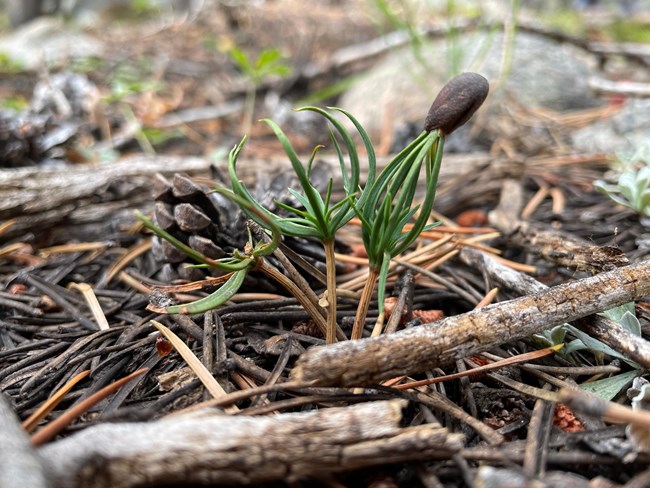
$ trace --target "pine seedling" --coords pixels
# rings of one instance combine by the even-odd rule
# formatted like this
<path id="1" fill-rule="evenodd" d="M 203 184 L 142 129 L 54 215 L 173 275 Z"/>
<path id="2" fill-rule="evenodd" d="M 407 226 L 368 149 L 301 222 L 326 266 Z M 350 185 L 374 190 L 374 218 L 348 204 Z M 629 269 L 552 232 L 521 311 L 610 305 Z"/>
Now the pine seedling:
<path id="1" fill-rule="evenodd" d="M 334 245 L 336 232 L 355 215 L 355 208 L 363 208 L 368 198 L 368 188 L 372 187 L 375 178 L 376 164 L 374 150 L 367 134 L 358 121 L 347 111 L 337 108 L 330 109 L 344 115 L 350 120 L 360 134 L 367 153 L 368 163 L 368 172 L 365 189 L 361 190 L 360 183 L 359 157 L 351 136 L 339 120 L 327 111 L 316 107 L 305 107 L 298 110 L 309 110 L 317 113 L 326 118 L 330 125 L 330 139 L 337 153 L 342 175 L 345 198 L 335 203 L 331 201 L 334 180 L 330 179 L 324 197 L 311 181 L 311 168 L 317 152 L 323 146 L 317 146 L 306 164 L 302 163 L 281 128 L 271 120 L 263 120 L 271 127 L 289 159 L 303 192 L 292 189 L 288 190 L 303 208 L 298 208 L 276 201 L 277 205 L 291 216 L 280 216 L 262 207 L 238 178 L 236 172 L 236 161 L 245 143 L 246 137 L 231 151 L 229 158 L 229 170 L 233 192 L 248 203 L 248 209 L 243 207 L 244 212 L 253 220 L 266 229 L 269 222 L 273 222 L 285 236 L 318 238 L 325 248 L 327 279 L 327 324 L 326 343 L 335 343 L 337 326 L 336 319 L 336 279 Z M 342 148 L 335 134 L 339 135 L 347 152 L 347 162 Z"/>
<path id="2" fill-rule="evenodd" d="M 445 137 L 468 121 L 487 97 L 489 85 L 485 78 L 475 73 L 464 73 L 449 81 L 442 89 L 434 101 L 425 120 L 423 132 L 412 142 L 392 159 L 380 174 L 374 184 L 366 187 L 368 193 L 367 200 L 355 206 L 359 218 L 362 224 L 362 236 L 369 263 L 369 277 L 363 289 L 352 330 L 351 339 L 361 339 L 364 324 L 375 285 L 379 281 L 378 297 L 380 317 L 382 321 L 385 288 L 390 260 L 410 247 L 426 227 L 433 206 L 441 163 Z M 425 198 L 421 205 L 413 206 L 413 201 L 423 164 L 425 168 Z M 418 213 L 417 217 L 409 231 L 404 232 L 404 226 Z"/>

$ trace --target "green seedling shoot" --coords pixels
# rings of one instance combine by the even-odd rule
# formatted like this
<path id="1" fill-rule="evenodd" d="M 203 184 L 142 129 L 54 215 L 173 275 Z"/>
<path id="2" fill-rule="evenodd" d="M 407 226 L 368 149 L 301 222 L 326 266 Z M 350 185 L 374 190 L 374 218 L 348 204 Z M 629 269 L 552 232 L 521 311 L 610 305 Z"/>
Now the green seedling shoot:
<path id="1" fill-rule="evenodd" d="M 246 77 L 248 84 L 245 103 L 245 117 L 243 127 L 244 134 L 249 131 L 252 124 L 256 97 L 258 89 L 266 79 L 273 76 L 285 77 L 291 74 L 291 67 L 283 62 L 282 57 L 282 53 L 277 49 L 266 49 L 261 52 L 255 60 L 251 59 L 243 50 L 237 47 L 233 47 L 228 52 L 231 59 Z"/>
<path id="2" fill-rule="evenodd" d="M 333 180 L 330 181 L 323 197 L 310 180 L 311 168 L 317 152 L 322 146 L 316 146 L 306 165 L 301 162 L 288 139 L 279 126 L 272 121 L 264 120 L 272 129 L 283 147 L 298 178 L 302 191 L 288 190 L 302 206 L 301 210 L 277 201 L 278 206 L 287 211 L 291 216 L 281 217 L 264 208 L 255 200 L 236 174 L 236 162 L 245 142 L 246 137 L 231 151 L 229 159 L 229 168 L 233 192 L 248 203 L 248 207 L 243 209 L 251 219 L 266 228 L 267 222 L 274 222 L 286 236 L 318 238 L 325 248 L 327 275 L 327 324 L 326 343 L 333 343 L 336 339 L 336 281 L 334 243 L 336 232 L 355 215 L 355 207 L 362 207 L 368 199 L 368 188 L 372 187 L 375 178 L 376 164 L 374 150 L 367 134 L 358 121 L 345 110 L 336 108 L 331 109 L 345 115 L 352 123 L 360 134 L 367 153 L 368 163 L 368 173 L 365 189 L 360 188 L 359 156 L 351 136 L 342 124 L 331 113 L 316 107 L 305 107 L 298 110 L 308 110 L 318 113 L 327 119 L 330 124 L 330 138 L 337 153 L 342 175 L 345 198 L 335 203 L 331 201 Z M 348 154 L 347 162 L 342 148 L 332 127 L 337 131 Z M 251 207 L 255 209 L 255 213 L 250 212 Z"/>
<path id="3" fill-rule="evenodd" d="M 259 242 L 254 245 L 250 241 L 246 246 L 243 252 L 235 250 L 231 256 L 217 260 L 213 260 L 196 251 L 156 225 L 147 217 L 140 212 L 136 212 L 136 217 L 159 238 L 164 239 L 205 267 L 220 269 L 229 272 L 227 281 L 214 292 L 206 297 L 187 304 L 175 305 L 164 307 L 157 307 L 150 304 L 150 309 L 160 313 L 181 314 L 195 314 L 202 313 L 220 306 L 232 297 L 240 288 L 247 273 L 252 270 L 263 266 L 262 261 L 264 256 L 271 254 L 279 245 L 281 238 L 280 229 L 272 222 L 266 222 L 268 228 L 271 232 L 272 239 L 269 243 Z M 242 207 L 246 207 L 247 203 L 242 199 L 228 190 L 218 188 L 218 192 L 234 201 Z M 250 212 L 254 214 L 255 210 L 250 208 Z M 263 216 L 258 217 L 263 220 Z"/>
<path id="4" fill-rule="evenodd" d="M 375 284 L 379 280 L 378 298 L 380 315 L 379 322 L 383 320 L 384 293 L 390 260 L 410 247 L 425 228 L 433 206 L 441 163 L 445 137 L 469 120 L 487 97 L 489 85 L 486 79 L 475 73 L 463 73 L 446 84 L 433 103 L 426 118 L 423 132 L 412 142 L 392 159 L 369 190 L 367 201 L 361 202 L 355 207 L 362 224 L 362 236 L 369 262 L 369 277 L 363 289 L 350 339 L 360 339 Z M 423 163 L 425 167 L 425 182 L 426 194 L 421 206 L 412 206 Z M 409 232 L 403 232 L 404 227 L 417 212 L 420 212 Z"/>
<path id="5" fill-rule="evenodd" d="M 427 227 L 435 196 L 445 137 L 469 120 L 486 98 L 489 87 L 487 80 L 476 73 L 464 73 L 452 79 L 441 91 L 429 110 L 422 133 L 404 149 L 376 176 L 376 157 L 369 137 L 357 119 L 343 109 L 333 107 L 328 111 L 310 105 L 297 110 L 314 111 L 328 120 L 330 139 L 338 157 L 342 177 L 344 196 L 339 202 L 332 202 L 333 178 L 322 195 L 311 180 L 312 165 L 320 146 L 316 147 L 305 165 L 299 158 L 282 129 L 273 121 L 265 119 L 277 137 L 290 161 L 302 190 L 288 189 L 301 208 L 276 201 L 277 206 L 287 213 L 283 216 L 273 213 L 257 202 L 237 175 L 236 164 L 245 143 L 246 136 L 229 153 L 229 172 L 232 190 L 220 189 L 215 190 L 236 202 L 247 216 L 270 234 L 270 242 L 259 242 L 254 245 L 251 239 L 243 251 L 235 251 L 230 257 L 213 260 L 197 252 L 157 226 L 142 214 L 137 215 L 145 226 L 205 267 L 212 267 L 227 271 L 224 284 L 213 294 L 189 304 L 159 307 L 163 313 L 200 313 L 225 303 L 240 287 L 247 273 L 253 270 L 261 271 L 284 286 L 303 306 L 324 334 L 327 343 L 336 342 L 338 327 L 336 320 L 337 300 L 334 244 L 337 231 L 357 215 L 362 222 L 362 236 L 369 261 L 369 276 L 360 299 L 351 338 L 360 339 L 375 284 L 379 281 L 379 307 L 383 310 L 384 293 L 390 260 L 406 250 Z M 325 248 L 327 279 L 326 301 L 327 319 L 301 289 L 264 259 L 278 247 L 283 235 L 319 239 Z M 352 136 L 333 113 L 342 114 L 354 125 L 366 150 L 368 171 L 365 186 L 361 186 L 359 157 Z M 421 205 L 412 206 L 423 164 L 425 168 L 425 197 Z M 406 233 L 403 228 L 417 215 L 412 226 Z"/>

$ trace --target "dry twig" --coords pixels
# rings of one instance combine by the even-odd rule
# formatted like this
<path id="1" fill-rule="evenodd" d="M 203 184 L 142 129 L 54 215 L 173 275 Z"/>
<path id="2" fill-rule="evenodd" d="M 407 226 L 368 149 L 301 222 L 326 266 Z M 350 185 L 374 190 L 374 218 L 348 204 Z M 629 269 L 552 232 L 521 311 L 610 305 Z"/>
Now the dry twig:
<path id="1" fill-rule="evenodd" d="M 403 462 L 412 459 L 448 458 L 462 447 L 462 434 L 448 434 L 445 428 L 430 424 L 400 429 L 401 411 L 406 403 L 400 399 L 270 417 L 225 416 L 211 409 L 148 423 L 104 424 L 91 427 L 78 434 L 43 447 L 39 451 L 48 478 L 54 487 L 67 488 L 90 486 L 98 487 L 155 486 L 162 484 L 241 484 L 315 477 L 393 462 Z"/>
<path id="2" fill-rule="evenodd" d="M 650 260 L 638 264 L 557 286 L 541 292 L 444 319 L 435 323 L 369 339 L 310 349 L 300 357 L 291 375 L 298 381 L 315 381 L 317 385 L 359 386 L 374 384 L 393 377 L 417 373 L 471 356 L 503 343 L 523 338 L 551 327 L 615 307 L 650 294 Z"/>

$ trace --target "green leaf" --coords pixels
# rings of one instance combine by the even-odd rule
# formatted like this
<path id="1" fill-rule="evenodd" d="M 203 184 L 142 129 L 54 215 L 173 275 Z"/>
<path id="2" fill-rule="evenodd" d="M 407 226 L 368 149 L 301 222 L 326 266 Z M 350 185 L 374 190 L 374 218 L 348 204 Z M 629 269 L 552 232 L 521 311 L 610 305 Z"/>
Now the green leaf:
<path id="1" fill-rule="evenodd" d="M 635 313 L 635 309 L 634 302 L 629 302 L 624 304 L 607 310 L 598 314 L 618 323 L 626 312 Z"/>
<path id="2" fill-rule="evenodd" d="M 420 209 L 420 213 L 407 236 L 400 244 L 398 248 L 393 251 L 393 255 L 397 255 L 401 253 L 409 247 L 421 233 L 426 224 L 429 219 L 436 193 L 436 189 L 441 163 L 444 145 L 444 138 L 439 137 L 436 131 L 428 134 L 435 134 L 427 137 L 428 144 L 423 147 L 421 151 L 426 151 L 427 165 L 430 165 L 427 174 L 427 186 L 425 199 L 422 203 Z"/>
<path id="3" fill-rule="evenodd" d="M 641 336 L 641 325 L 637 317 L 633 313 L 627 312 L 621 318 L 619 322 L 621 326 L 627 330 L 631 333 L 639 337 Z"/>
<path id="4" fill-rule="evenodd" d="M 277 124 L 271 120 L 267 119 L 262 120 L 271 127 L 282 146 L 289 159 L 301 185 L 304 194 L 307 198 L 311 207 L 310 211 L 317 222 L 316 228 L 321 233 L 320 240 L 326 240 L 333 237 L 333 231 L 328 227 L 324 212 L 324 206 L 322 198 L 310 181 L 307 173 L 285 134 Z"/>
<path id="5" fill-rule="evenodd" d="M 645 190 L 641 194 L 639 198 L 638 207 L 638 211 L 647 215 L 650 215 L 650 188 Z"/>
<path id="6" fill-rule="evenodd" d="M 631 366 L 636 369 L 640 369 L 641 366 L 607 345 L 583 332 L 570 324 L 567 324 L 567 330 L 581 341 L 589 349 L 594 352 L 599 352 L 622 360 Z"/>
<path id="7" fill-rule="evenodd" d="M 259 68 L 265 67 L 274 63 L 281 59 L 281 52 L 277 49 L 264 49 L 259 55 L 256 62 L 256 66 Z"/>
<path id="8" fill-rule="evenodd" d="M 244 51 L 236 47 L 230 49 L 229 54 L 231 58 L 240 69 L 249 77 L 253 77 L 255 71 L 248 57 Z"/>
<path id="9" fill-rule="evenodd" d="M 191 315 L 205 312 L 213 309 L 221 305 L 227 301 L 239 290 L 249 269 L 245 269 L 233 272 L 232 276 L 218 289 L 208 296 L 190 303 L 165 307 L 165 313 L 172 314 L 182 314 Z"/>
<path id="10" fill-rule="evenodd" d="M 620 306 L 610 309 L 599 314 L 619 324 L 630 332 L 638 336 L 641 336 L 641 328 L 640 323 L 636 317 L 635 312 L 635 307 L 634 302 L 629 302 Z"/>
<path id="11" fill-rule="evenodd" d="M 558 345 L 563 343 L 566 335 L 566 329 L 563 324 L 555 327 L 550 330 L 549 336 L 552 342 L 552 345 Z"/>
<path id="12" fill-rule="evenodd" d="M 594 394 L 606 400 L 610 401 L 627 385 L 640 373 L 637 371 L 630 371 L 615 376 L 591 382 L 581 384 L 580 387 L 586 391 Z"/>
<path id="13" fill-rule="evenodd" d="M 566 345 L 564 349 L 565 354 L 568 355 L 573 353 L 579 351 L 587 349 L 587 346 L 579 339 L 575 339 L 566 344 Z"/>

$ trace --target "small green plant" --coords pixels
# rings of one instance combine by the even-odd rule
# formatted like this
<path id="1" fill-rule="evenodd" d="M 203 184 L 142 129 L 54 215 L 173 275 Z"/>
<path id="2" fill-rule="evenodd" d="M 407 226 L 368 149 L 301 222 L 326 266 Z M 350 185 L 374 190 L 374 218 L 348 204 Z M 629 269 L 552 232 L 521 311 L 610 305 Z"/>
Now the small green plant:
<path id="1" fill-rule="evenodd" d="M 292 217 L 281 217 L 268 211 L 257 202 L 238 178 L 236 172 L 236 161 L 245 141 L 245 137 L 232 151 L 229 158 L 229 165 L 232 188 L 235 194 L 244 199 L 260 214 L 265 216 L 265 221 L 274 221 L 285 235 L 300 237 L 314 237 L 321 241 L 325 250 L 327 274 L 327 297 L 328 323 L 326 341 L 330 343 L 335 341 L 336 327 L 336 279 L 334 249 L 335 233 L 355 215 L 354 205 L 363 206 L 368 198 L 367 190 L 363 190 L 357 199 L 357 194 L 360 190 L 360 178 L 359 159 L 352 137 L 340 122 L 329 113 L 316 107 L 305 107 L 299 110 L 313 111 L 325 117 L 336 130 L 341 138 L 347 150 L 349 163 L 346 163 L 343 151 L 330 127 L 330 138 L 337 153 L 343 177 L 343 187 L 346 197 L 337 203 L 331 202 L 332 182 L 331 178 L 324 198 L 310 181 L 311 168 L 316 153 L 322 146 L 316 147 L 306 165 L 301 162 L 284 133 L 277 124 L 269 120 L 264 120 L 272 129 L 290 160 L 302 188 L 302 193 L 288 190 L 305 209 L 299 209 L 277 202 L 279 206 L 290 213 Z M 368 159 L 368 174 L 365 189 L 371 188 L 374 182 L 376 164 L 374 150 L 366 132 L 352 115 L 341 109 L 332 109 L 345 115 L 357 129 L 365 145 Z M 249 212 L 244 208 L 251 218 L 264 227 L 265 222 Z"/>
<path id="2" fill-rule="evenodd" d="M 375 284 L 379 280 L 378 297 L 381 322 L 383 318 L 384 292 L 390 260 L 404 251 L 414 242 L 425 228 L 433 206 L 441 163 L 445 137 L 469 120 L 487 97 L 489 85 L 485 78 L 475 73 L 463 73 L 446 84 L 433 103 L 425 120 L 423 132 L 410 144 L 393 158 L 379 175 L 375 184 L 370 187 L 368 199 L 365 205 L 357 205 L 356 209 L 362 224 L 362 236 L 369 262 L 369 277 L 363 289 L 351 335 L 352 340 L 360 338 Z M 421 205 L 412 207 L 423 163 L 425 167 L 425 181 L 426 195 Z M 402 231 L 417 212 L 418 216 L 408 232 Z"/>
<path id="3" fill-rule="evenodd" d="M 636 376 L 638 376 L 642 368 L 639 364 L 631 360 L 597 339 L 569 324 L 562 324 L 534 336 L 535 340 L 540 341 L 544 346 L 548 347 L 566 343 L 565 347 L 558 353 L 570 361 L 574 354 L 580 351 L 589 351 L 600 361 L 606 356 L 618 359 L 628 364 L 633 370 L 597 381 L 581 384 L 582 388 L 608 400 L 614 398 L 618 392 Z M 641 325 L 635 314 L 634 303 L 628 303 L 600 313 L 604 317 L 617 323 L 624 329 L 637 336 L 641 336 Z M 567 336 L 574 337 L 567 343 Z"/>
<path id="4" fill-rule="evenodd" d="M 422 49 L 426 46 L 427 38 L 416 23 L 417 13 L 413 7 L 417 7 L 417 3 L 413 3 L 405 1 L 399 1 L 397 6 L 387 0 L 373 0 L 374 7 L 383 19 L 392 28 L 396 30 L 405 32 L 409 39 L 409 45 L 416 60 L 422 65 L 428 67 L 426 60 Z"/>
<path id="5" fill-rule="evenodd" d="M 602 180 L 598 180 L 594 182 L 595 188 L 602 192 L 615 202 L 626 207 L 633 209 L 638 213 L 650 218 L 650 143 L 638 149 L 634 154 L 629 157 L 623 156 L 619 158 L 619 165 L 620 169 L 617 176 L 617 180 L 615 184 L 610 184 Z"/>
<path id="6" fill-rule="evenodd" d="M 285 77 L 291 74 L 291 68 L 283 61 L 281 52 L 277 49 L 273 48 L 263 50 L 254 61 L 241 49 L 237 47 L 233 47 L 228 52 L 232 60 L 245 76 L 248 82 L 245 106 L 245 116 L 243 128 L 244 133 L 249 132 L 252 122 L 257 91 L 263 82 L 268 78 L 272 76 Z"/>
<path id="7" fill-rule="evenodd" d="M 157 9 L 154 3 L 150 0 L 132 0 L 130 7 L 134 13 L 138 17 L 144 17 L 152 15 L 157 13 Z"/>
<path id="8" fill-rule="evenodd" d="M 272 266 L 267 263 L 264 258 L 272 253 L 278 246 L 281 240 L 280 230 L 273 220 L 269 220 L 264 213 L 260 213 L 257 208 L 231 191 L 222 188 L 213 190 L 235 202 L 250 215 L 252 215 L 270 231 L 271 237 L 269 242 L 260 242 L 253 244 L 251 235 L 244 251 L 236 250 L 230 256 L 217 260 L 213 260 L 196 251 L 156 225 L 147 217 L 138 211 L 135 216 L 158 237 L 165 240 L 194 260 L 200 263 L 197 267 L 213 268 L 227 272 L 219 288 L 214 292 L 206 297 L 187 304 L 164 306 L 149 305 L 148 309 L 158 313 L 198 314 L 215 308 L 221 305 L 231 298 L 240 288 L 246 275 L 253 270 L 259 271 L 286 288 L 305 309 L 323 333 L 327 331 L 327 325 L 323 317 L 304 292 L 294 283 Z"/>
<path id="9" fill-rule="evenodd" d="M 0 73 L 14 74 L 22 71 L 23 67 L 20 62 L 13 59 L 6 53 L 0 51 Z"/>
<path id="10" fill-rule="evenodd" d="M 12 97 L 8 97 L 3 99 L 0 103 L 0 108 L 5 109 L 16 111 L 16 112 L 20 112 L 27 109 L 29 105 L 29 103 L 24 97 L 20 96 L 16 96 Z"/>
<path id="11" fill-rule="evenodd" d="M 426 227 L 433 204 L 445 137 L 469 120 L 485 99 L 489 88 L 487 80 L 476 73 L 465 73 L 453 79 L 443 88 L 431 107 L 425 121 L 423 132 L 391 161 L 377 178 L 375 154 L 367 133 L 351 114 L 341 108 L 333 108 L 328 111 L 312 106 L 301 108 L 320 114 L 329 122 L 330 139 L 337 154 L 342 174 L 344 198 L 337 202 L 332 202 L 333 178 L 322 195 L 311 181 L 311 170 L 317 151 L 323 146 L 316 146 L 306 164 L 302 163 L 282 129 L 271 120 L 264 120 L 274 132 L 290 161 L 302 190 L 288 189 L 299 204 L 295 207 L 278 201 L 276 205 L 288 215 L 279 215 L 266 209 L 256 200 L 237 176 L 236 167 L 238 157 L 244 146 L 246 136 L 229 154 L 229 173 L 233 190 L 219 189 L 215 190 L 235 201 L 249 218 L 272 234 L 271 244 L 254 246 L 251 240 L 244 251 L 236 251 L 231 257 L 215 261 L 206 258 L 158 227 L 140 213 L 139 218 L 153 232 L 205 266 L 225 269 L 231 273 L 223 286 L 213 294 L 192 304 L 156 309 L 168 313 L 198 313 L 223 303 L 240 287 L 246 273 L 254 269 L 262 271 L 285 286 L 303 305 L 324 333 L 327 343 L 335 342 L 338 328 L 336 321 L 336 281 L 334 243 L 336 232 L 356 214 L 361 220 L 363 241 L 369 258 L 370 276 L 362 293 L 351 337 L 355 339 L 360 337 L 372 294 L 378 279 L 381 311 L 389 261 L 408 248 Z M 320 239 L 325 249 L 327 284 L 327 322 L 323 324 L 323 317 L 302 291 L 275 269 L 265 264 L 264 257 L 276 248 L 282 235 Z M 365 186 L 361 187 L 359 158 L 352 136 L 334 114 L 342 114 L 351 122 L 360 136 L 366 151 L 368 170 Z M 426 195 L 421 205 L 412 206 L 423 164 L 426 176 Z M 404 227 L 419 212 L 410 230 L 404 233 Z"/>
<path id="12" fill-rule="evenodd" d="M 625 19 L 619 19 L 615 21 L 610 25 L 605 27 L 604 30 L 612 35 L 615 41 L 619 42 L 640 43 L 646 43 L 650 42 L 650 30 L 647 21 L 641 21 L 627 18 Z"/>
<path id="13" fill-rule="evenodd" d="M 144 152 L 150 154 L 155 154 L 154 145 L 166 139 L 170 139 L 177 136 L 171 130 L 165 134 L 161 131 L 145 128 L 133 108 L 136 104 L 139 96 L 148 93 L 156 93 L 164 88 L 165 84 L 155 77 L 150 60 L 144 58 L 136 64 L 128 63 L 118 66 L 113 73 L 109 83 L 110 91 L 102 97 L 102 102 L 107 105 L 116 104 L 130 128 L 134 137 Z M 86 60 L 92 65 L 92 57 Z M 82 64 L 81 68 L 87 67 Z"/>

